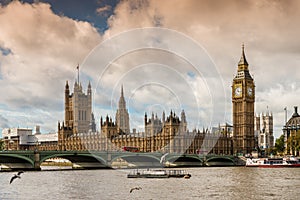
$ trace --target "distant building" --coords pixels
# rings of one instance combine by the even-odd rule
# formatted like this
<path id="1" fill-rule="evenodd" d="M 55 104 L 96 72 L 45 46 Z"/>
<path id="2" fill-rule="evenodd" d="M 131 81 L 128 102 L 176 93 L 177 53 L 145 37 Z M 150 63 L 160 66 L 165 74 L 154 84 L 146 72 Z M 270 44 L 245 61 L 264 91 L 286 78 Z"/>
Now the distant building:
<path id="1" fill-rule="evenodd" d="M 217 127 L 212 127 L 212 133 L 220 133 L 225 135 L 229 137 L 233 137 L 233 126 L 227 123 L 223 124 L 221 124 Z"/>
<path id="2" fill-rule="evenodd" d="M 162 131 L 163 124 L 161 120 L 157 117 L 157 113 L 154 117 L 154 115 L 152 112 L 151 118 L 148 118 L 147 113 L 145 113 L 144 122 L 145 128 L 145 132 L 148 136 L 149 135 L 153 136 Z M 165 115 L 165 114 L 163 111 L 163 119 Z"/>
<path id="3" fill-rule="evenodd" d="M 152 115 L 149 120 L 145 114 L 145 132 L 136 133 L 135 131 L 130 134 L 118 133 L 116 124 L 107 116 L 105 120 L 101 119 L 101 136 L 97 142 L 102 150 L 120 150 L 124 147 L 136 147 L 142 152 L 150 152 L 179 153 L 193 153 L 191 154 L 202 153 L 225 154 L 229 155 L 232 154 L 232 139 L 227 133 L 228 127 L 224 129 L 221 133 L 213 133 L 204 130 L 201 132 L 198 130 L 188 131 L 186 127 L 187 124 L 184 111 L 181 112 L 181 119 L 176 114 L 172 110 L 169 115 L 165 118 L 163 113 L 162 121 L 156 116 Z"/>
<path id="4" fill-rule="evenodd" d="M 106 116 L 103 120 L 102 116 L 100 122 L 101 131 L 97 132 L 95 128 L 95 120 L 92 113 L 91 118 L 87 131 L 79 132 L 75 131 L 73 111 L 69 106 L 73 107 L 73 101 L 69 100 L 65 105 L 69 108 L 65 109 L 65 115 L 67 122 L 58 123 L 58 133 L 41 134 L 39 125 L 32 134 L 32 129 L 23 129 L 19 128 L 11 129 L 4 129 L 3 134 L 7 150 L 75 150 L 80 151 L 84 150 L 105 151 L 119 151 L 126 147 L 132 147 L 142 152 L 184 153 L 199 154 L 232 154 L 232 127 L 227 124 L 219 127 L 218 132 L 214 133 L 203 129 L 203 131 L 198 130 L 188 131 L 186 115 L 183 109 L 179 117 L 172 110 L 167 117 L 163 111 L 162 120 L 153 114 L 149 119 L 145 114 L 145 132 L 137 132 L 134 130 L 131 134 L 129 131 L 129 117 L 124 96 L 123 89 L 121 89 L 121 94 L 119 108 L 117 114 L 120 122 L 123 118 L 125 122 L 122 129 L 122 124 L 115 123 L 111 117 Z M 65 95 L 70 99 L 67 82 Z M 82 104 L 78 104 L 77 111 L 83 111 Z"/>
<path id="5" fill-rule="evenodd" d="M 300 155 L 299 151 L 300 143 L 300 116 L 298 113 L 298 108 L 296 105 L 294 108 L 294 112 L 290 119 L 288 120 L 283 128 L 284 139 L 285 147 L 285 154 L 293 155 L 298 156 Z"/>
<path id="6" fill-rule="evenodd" d="M 32 137 L 27 137 L 30 135 L 32 135 L 32 129 L 28 128 L 4 128 L 2 131 L 2 136 L 4 140 L 6 150 L 20 150 L 22 149 L 22 145 L 28 145 L 28 143 L 34 143 L 35 145 L 35 142 Z"/>
<path id="7" fill-rule="evenodd" d="M 121 132 L 124 133 L 129 134 L 130 132 L 129 118 L 129 114 L 127 109 L 126 106 L 126 102 L 124 96 L 123 86 L 122 84 L 121 91 L 121 95 L 119 101 L 118 108 L 116 114 L 116 123 L 118 131 L 120 134 Z"/>
<path id="8" fill-rule="evenodd" d="M 40 134 L 40 127 L 36 125 L 35 129 L 35 133 L 33 134 L 31 128 L 6 128 L 2 130 L 2 134 L 4 141 L 6 150 L 57 150 L 57 148 L 58 134 L 56 133 Z"/>
<path id="9" fill-rule="evenodd" d="M 258 147 L 262 150 L 275 147 L 274 146 L 273 125 L 273 115 L 267 111 L 267 113 L 265 114 L 257 115 L 255 118 L 255 130 L 258 140 Z"/>

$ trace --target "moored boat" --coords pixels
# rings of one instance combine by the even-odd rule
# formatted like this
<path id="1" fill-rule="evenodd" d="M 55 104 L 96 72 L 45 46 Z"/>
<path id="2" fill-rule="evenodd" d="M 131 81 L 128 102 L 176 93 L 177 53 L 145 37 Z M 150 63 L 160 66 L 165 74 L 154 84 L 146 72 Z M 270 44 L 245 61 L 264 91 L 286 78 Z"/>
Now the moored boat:
<path id="1" fill-rule="evenodd" d="M 273 168 L 290 167 L 300 167 L 300 162 L 296 157 L 290 156 L 289 157 L 279 158 L 248 158 L 246 162 L 246 167 L 256 167 L 269 168 Z"/>
<path id="2" fill-rule="evenodd" d="M 129 178 L 173 178 L 180 178 L 184 177 L 185 178 L 189 177 L 190 179 L 191 175 L 190 174 L 185 171 L 187 170 L 162 170 L 158 169 L 150 170 L 149 169 L 145 170 L 141 170 L 137 169 L 130 172 L 127 176 Z"/>

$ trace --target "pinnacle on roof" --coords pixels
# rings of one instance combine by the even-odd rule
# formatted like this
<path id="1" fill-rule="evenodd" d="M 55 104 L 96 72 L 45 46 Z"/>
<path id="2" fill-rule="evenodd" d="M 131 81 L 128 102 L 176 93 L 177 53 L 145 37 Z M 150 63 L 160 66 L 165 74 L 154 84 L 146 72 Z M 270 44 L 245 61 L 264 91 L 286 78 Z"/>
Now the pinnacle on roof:
<path id="1" fill-rule="evenodd" d="M 123 86 L 123 85 L 122 83 L 121 90 L 121 97 L 124 97 Z"/>
<path id="2" fill-rule="evenodd" d="M 296 106 L 294 106 L 294 115 L 293 113 L 292 118 L 297 117 L 299 117 L 298 111 L 298 107 Z"/>
<path id="3" fill-rule="evenodd" d="M 68 89 L 69 89 L 68 80 L 66 82 L 65 88 Z"/>
<path id="4" fill-rule="evenodd" d="M 247 63 L 246 57 L 244 51 L 244 43 L 242 46 L 242 55 L 238 64 L 238 66 L 243 65 L 247 65 L 248 67 L 248 61 Z"/>

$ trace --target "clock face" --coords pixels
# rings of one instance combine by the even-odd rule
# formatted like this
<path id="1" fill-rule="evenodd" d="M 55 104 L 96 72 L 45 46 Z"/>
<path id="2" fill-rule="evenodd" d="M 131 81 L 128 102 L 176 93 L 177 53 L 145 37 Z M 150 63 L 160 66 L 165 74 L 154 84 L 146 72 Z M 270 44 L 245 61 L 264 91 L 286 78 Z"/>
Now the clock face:
<path id="1" fill-rule="evenodd" d="M 236 87 L 234 93 L 235 91 L 235 96 L 238 97 L 242 95 L 242 90 L 241 86 L 237 86 L 239 87 Z"/>
<path id="2" fill-rule="evenodd" d="M 248 96 L 252 96 L 253 92 L 253 89 L 250 87 L 249 86 L 247 90 Z"/>

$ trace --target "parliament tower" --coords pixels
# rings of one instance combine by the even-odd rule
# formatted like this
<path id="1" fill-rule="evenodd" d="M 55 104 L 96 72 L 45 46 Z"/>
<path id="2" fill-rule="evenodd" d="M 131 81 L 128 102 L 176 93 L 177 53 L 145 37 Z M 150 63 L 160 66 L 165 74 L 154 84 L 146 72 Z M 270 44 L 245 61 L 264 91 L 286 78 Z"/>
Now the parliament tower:
<path id="1" fill-rule="evenodd" d="M 233 118 L 233 150 L 234 154 L 241 153 L 246 154 L 251 152 L 255 148 L 254 127 L 254 115 L 255 93 L 255 88 L 254 81 L 249 72 L 248 66 L 249 66 L 245 56 L 244 49 L 244 44 L 242 47 L 242 55 L 238 64 L 238 69 L 237 74 L 233 80 L 232 89 Z"/>
<path id="2" fill-rule="evenodd" d="M 127 109 L 126 106 L 125 98 L 124 97 L 123 86 L 122 84 L 121 91 L 121 95 L 119 101 L 118 108 L 116 114 L 116 122 L 117 128 L 118 133 L 123 133 L 128 134 L 130 133 L 129 118 L 129 114 Z"/>
<path id="3" fill-rule="evenodd" d="M 87 90 L 87 94 L 84 93 L 82 88 L 81 83 L 80 83 L 76 81 L 74 85 L 74 91 L 71 95 L 69 87 L 68 82 L 67 80 L 65 87 L 65 116 L 64 125 L 73 129 L 73 133 L 85 133 L 89 131 L 91 122 L 93 117 L 92 110 L 92 92 L 91 85 L 89 82 Z"/>

